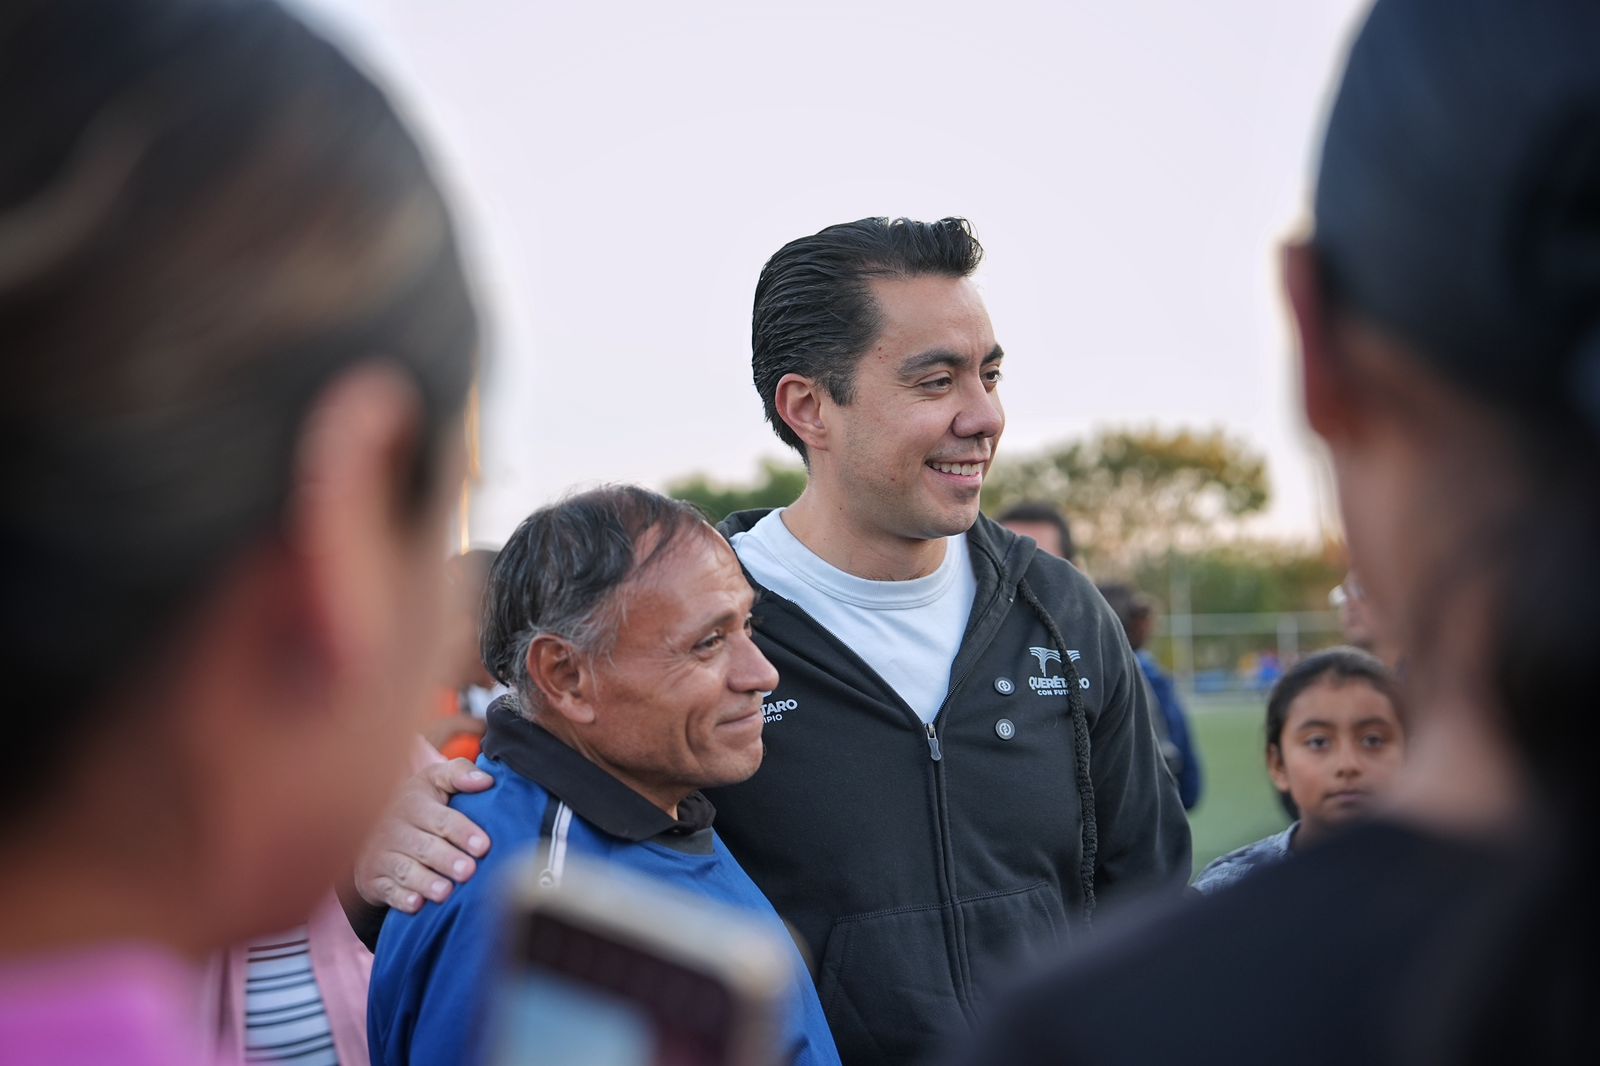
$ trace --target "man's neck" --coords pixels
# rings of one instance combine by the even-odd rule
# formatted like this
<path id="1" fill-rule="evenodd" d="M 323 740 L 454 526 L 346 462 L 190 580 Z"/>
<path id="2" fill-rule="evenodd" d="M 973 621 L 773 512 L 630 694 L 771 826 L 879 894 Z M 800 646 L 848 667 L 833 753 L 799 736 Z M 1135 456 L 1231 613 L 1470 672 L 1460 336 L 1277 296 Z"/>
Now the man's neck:
<path id="1" fill-rule="evenodd" d="M 902 581 L 924 577 L 934 572 L 944 562 L 948 538 L 914 539 L 859 528 L 846 508 L 827 499 L 827 494 L 817 489 L 813 483 L 783 512 L 781 519 L 790 533 L 812 552 L 832 566 L 854 576 L 869 580 Z"/>
<path id="2" fill-rule="evenodd" d="M 557 713 L 550 711 L 536 717 L 534 722 L 610 776 L 621 783 L 675 820 L 678 818 L 678 804 L 692 793 L 679 786 L 664 785 L 657 787 L 639 779 L 630 772 L 609 762 Z"/>

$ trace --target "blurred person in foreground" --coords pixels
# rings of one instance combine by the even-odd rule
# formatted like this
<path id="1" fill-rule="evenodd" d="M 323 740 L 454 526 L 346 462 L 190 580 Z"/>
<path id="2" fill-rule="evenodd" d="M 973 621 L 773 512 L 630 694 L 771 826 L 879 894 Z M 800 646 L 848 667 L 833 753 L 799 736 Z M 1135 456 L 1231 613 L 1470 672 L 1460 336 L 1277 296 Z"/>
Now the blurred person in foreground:
<path id="1" fill-rule="evenodd" d="M 1187 811 L 1199 802 L 1204 785 L 1198 747 L 1194 741 L 1187 713 L 1178 694 L 1176 683 L 1160 666 L 1147 646 L 1154 635 L 1157 615 L 1154 602 L 1149 596 L 1124 583 L 1106 583 L 1098 588 L 1121 622 L 1160 715 L 1157 724 L 1162 733 L 1164 755 L 1177 784 L 1181 801 Z"/>
<path id="2" fill-rule="evenodd" d="M 489 704 L 507 690 L 493 679 L 482 660 L 480 647 L 485 588 L 496 553 L 489 549 L 473 549 L 451 557 L 446 564 L 451 606 L 445 643 L 447 654 L 438 695 L 437 719 L 428 725 L 423 737 L 446 759 L 477 759 Z"/>
<path id="3" fill-rule="evenodd" d="M 1408 756 L 1389 814 L 1176 913 L 1154 916 L 1008 1001 L 969 1063 L 1572 1063 L 1593 1061 L 1593 1010 L 1600 997 L 1596 906 L 1593 662 L 1600 624 L 1592 606 L 1600 575 L 1600 125 L 1600 5 L 1584 0 L 1378 0 L 1352 48 L 1323 143 L 1311 238 L 1287 249 L 1287 290 L 1299 326 L 1305 413 L 1331 453 L 1351 554 L 1375 604 L 1407 654 Z"/>
<path id="4" fill-rule="evenodd" d="M 454 805 L 496 841 L 474 877 L 443 902 L 412 915 L 392 911 L 379 940 L 370 996 L 369 1032 L 372 1061 L 379 1064 L 477 1062 L 483 1050 L 485 1013 L 505 932 L 495 876 L 522 845 L 552 844 L 546 882 L 559 881 L 565 854 L 589 855 L 763 917 L 784 932 L 771 906 L 723 845 L 711 825 L 716 811 L 699 789 L 747 780 L 763 762 L 763 695 L 777 686 L 777 672 L 751 639 L 753 592 L 728 545 L 691 505 L 627 485 L 585 492 L 534 512 L 507 541 L 490 573 L 482 658 L 515 691 L 491 707 L 480 767 L 497 781 L 486 793 L 457 797 Z M 812 981 L 796 949 L 794 991 L 785 1022 L 781 1061 L 808 1066 L 837 1066 L 838 1060 Z"/>
<path id="5" fill-rule="evenodd" d="M 1022 502 L 1008 508 L 995 518 L 996 522 L 1016 534 L 1034 539 L 1041 550 L 1082 569 L 1068 520 L 1059 508 L 1040 502 Z"/>
<path id="6" fill-rule="evenodd" d="M 1404 757 L 1405 733 L 1401 698 L 1392 676 L 1377 658 L 1356 648 L 1340 647 L 1318 652 L 1297 663 L 1275 684 L 1267 700 L 1265 756 L 1270 779 L 1292 824 L 1282 831 L 1214 859 L 1195 879 L 1192 887 L 1203 893 L 1215 892 L 1268 865 L 1278 863 L 1372 813 L 1396 783 Z"/>
<path id="7" fill-rule="evenodd" d="M 0 1055 L 17 1062 L 195 1063 L 218 1015 L 201 1011 L 197 961 L 222 947 L 302 922 L 350 859 L 404 767 L 422 720 L 439 636 L 445 523 L 463 467 L 460 420 L 477 346 L 476 320 L 445 205 L 416 146 L 382 94 L 338 52 L 272 3 L 169 0 L 23 0 L 0 13 L 0 334 L 3 352 L 0 658 L 12 729 L 0 792 L 0 842 L 19 865 L 0 892 Z"/>

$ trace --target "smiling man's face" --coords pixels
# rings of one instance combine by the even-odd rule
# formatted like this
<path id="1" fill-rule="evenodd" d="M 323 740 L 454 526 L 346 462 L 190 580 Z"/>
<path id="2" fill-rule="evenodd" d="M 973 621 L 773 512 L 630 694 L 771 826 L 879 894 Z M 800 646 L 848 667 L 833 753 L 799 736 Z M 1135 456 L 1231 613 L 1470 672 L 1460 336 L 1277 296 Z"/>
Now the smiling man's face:
<path id="1" fill-rule="evenodd" d="M 1005 421 L 997 390 L 1002 355 L 982 300 L 970 279 L 928 275 L 902 279 L 875 279 L 870 286 L 881 316 L 880 335 L 855 366 L 852 401 L 846 406 L 827 401 L 828 455 L 813 455 L 812 476 L 836 479 L 834 498 L 848 501 L 846 514 L 839 516 L 862 533 L 925 541 L 964 532 L 977 520 L 981 486 L 989 471 Z"/>
<path id="2" fill-rule="evenodd" d="M 661 808 L 670 809 L 690 791 L 742 782 L 754 773 L 762 760 L 762 696 L 777 687 L 778 673 L 751 640 L 751 618 L 754 594 L 728 544 L 708 526 L 685 533 L 622 592 L 621 625 L 613 648 L 592 660 L 594 721 L 576 730 L 580 751 Z"/>

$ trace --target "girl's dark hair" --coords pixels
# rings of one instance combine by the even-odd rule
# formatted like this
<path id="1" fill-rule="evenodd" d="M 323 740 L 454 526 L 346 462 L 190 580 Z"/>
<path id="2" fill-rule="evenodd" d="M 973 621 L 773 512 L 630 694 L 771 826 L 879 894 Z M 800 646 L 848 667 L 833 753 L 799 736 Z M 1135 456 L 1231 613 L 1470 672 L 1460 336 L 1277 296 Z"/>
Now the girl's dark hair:
<path id="1" fill-rule="evenodd" d="M 1269 693 L 1266 709 L 1266 749 L 1281 751 L 1281 740 L 1291 707 L 1299 695 L 1326 679 L 1340 685 L 1350 681 L 1364 682 L 1385 696 L 1404 729 L 1406 722 L 1405 705 L 1394 676 L 1376 656 L 1354 647 L 1340 646 L 1312 654 L 1298 662 L 1281 676 Z M 1280 803 L 1290 818 L 1299 818 L 1298 807 L 1287 793 L 1279 792 Z"/>
<path id="2" fill-rule="evenodd" d="M 276 534 L 288 496 L 297 439 L 317 396 L 342 372 L 366 360 L 396 367 L 415 383 L 425 417 L 406 494 L 418 503 L 428 494 L 445 434 L 456 424 L 473 371 L 477 321 L 446 208 L 422 155 L 383 94 L 339 52 L 276 5 L 259 0 L 17 0 L 0 15 L 0 301 L 5 386 L 0 389 L 0 587 L 0 680 L 11 708 L 0 802 L 7 805 L 51 765 L 41 752 L 67 753 L 105 708 L 107 690 L 152 658 L 211 579 L 249 544 Z"/>

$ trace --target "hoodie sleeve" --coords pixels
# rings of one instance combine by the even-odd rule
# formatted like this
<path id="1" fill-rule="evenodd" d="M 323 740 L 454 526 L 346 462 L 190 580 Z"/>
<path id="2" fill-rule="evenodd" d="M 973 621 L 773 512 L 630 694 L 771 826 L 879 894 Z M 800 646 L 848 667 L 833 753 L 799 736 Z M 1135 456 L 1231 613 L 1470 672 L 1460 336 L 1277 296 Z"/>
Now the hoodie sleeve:
<path id="1" fill-rule="evenodd" d="M 1100 712 L 1090 721 L 1091 776 L 1094 788 L 1098 843 L 1096 873 L 1098 902 L 1120 901 L 1145 891 L 1181 891 L 1191 875 L 1191 842 L 1189 825 L 1175 783 L 1160 749 L 1147 689 L 1129 644 L 1113 616 L 1110 626 L 1102 626 L 1102 661 L 1107 665 L 1107 690 Z"/>

